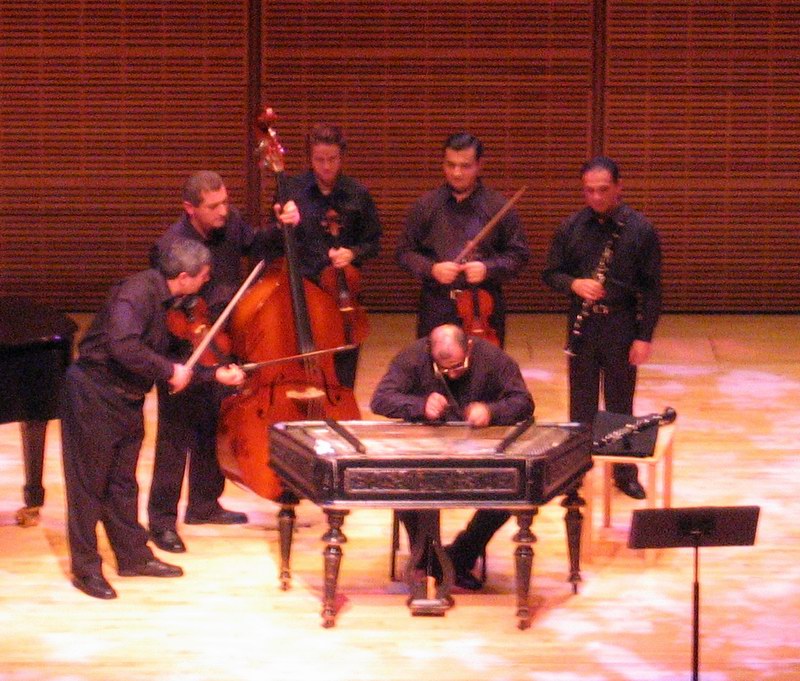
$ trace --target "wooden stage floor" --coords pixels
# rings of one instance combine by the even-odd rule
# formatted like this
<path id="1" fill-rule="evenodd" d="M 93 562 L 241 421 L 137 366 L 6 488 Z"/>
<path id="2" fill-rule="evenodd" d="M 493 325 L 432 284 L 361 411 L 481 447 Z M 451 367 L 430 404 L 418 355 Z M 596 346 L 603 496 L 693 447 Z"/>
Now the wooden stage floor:
<path id="1" fill-rule="evenodd" d="M 279 590 L 275 505 L 229 484 L 223 501 L 227 507 L 249 512 L 251 524 L 236 527 L 186 526 L 179 528 L 190 550 L 184 555 L 159 554 L 186 569 L 182 579 L 119 578 L 104 544 L 105 573 L 120 595 L 116 601 L 96 601 L 69 584 L 58 423 L 49 426 L 46 459 L 47 499 L 39 526 L 24 529 L 14 525 L 23 477 L 17 424 L 0 425 L 0 677 L 4 681 L 58 680 L 63 681 L 221 681 L 297 679 L 336 681 L 474 681 L 664 681 L 691 678 L 693 550 L 671 548 L 649 563 L 626 545 L 631 510 L 643 504 L 615 495 L 612 528 L 600 531 L 596 516 L 594 558 L 583 566 L 580 594 L 570 593 L 561 506 L 552 502 L 537 516 L 532 601 L 536 609 L 530 630 L 516 628 L 510 522 L 489 545 L 489 580 L 482 593 L 455 593 L 456 605 L 443 617 L 411 617 L 403 587 L 388 580 L 390 513 L 384 510 L 356 510 L 347 517 L 337 625 L 330 630 L 320 627 L 323 513 L 307 502 L 300 504 L 293 559 L 293 589 Z M 666 405 L 678 410 L 673 506 L 759 505 L 761 514 L 755 546 L 700 549 L 700 677 L 706 681 L 796 680 L 800 678 L 800 456 L 800 316 L 695 316 L 667 315 L 659 325 L 653 361 L 642 370 L 635 413 L 661 412 Z M 522 364 L 540 421 L 566 421 L 567 401 L 560 315 L 511 315 L 508 350 Z M 390 357 L 413 336 L 410 315 L 372 315 L 373 332 L 364 349 L 356 394 L 367 418 L 370 394 Z M 155 404 L 152 395 L 147 400 L 148 432 L 140 463 L 141 501 L 145 499 L 152 467 Z M 445 540 L 459 530 L 469 515 L 467 510 L 443 513 Z"/>

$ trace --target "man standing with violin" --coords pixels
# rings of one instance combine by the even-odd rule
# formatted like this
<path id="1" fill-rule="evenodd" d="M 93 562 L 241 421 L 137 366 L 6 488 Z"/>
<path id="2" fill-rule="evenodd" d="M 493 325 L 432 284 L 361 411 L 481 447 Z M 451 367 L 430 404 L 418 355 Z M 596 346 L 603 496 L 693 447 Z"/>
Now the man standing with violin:
<path id="1" fill-rule="evenodd" d="M 467 337 L 463 329 L 454 324 L 444 324 L 434 329 L 428 338 L 416 341 L 395 356 L 372 396 L 371 408 L 374 413 L 403 420 L 430 422 L 463 421 L 475 427 L 494 425 L 511 425 L 532 417 L 534 409 L 533 399 L 525 384 L 518 364 L 502 350 L 484 339 Z M 511 517 L 508 511 L 483 509 L 476 512 L 466 528 L 446 550 L 452 561 L 458 586 L 471 590 L 481 589 L 482 584 L 472 573 L 472 569 L 493 535 Z M 397 513 L 413 542 L 418 522 L 418 514 L 412 510 Z"/>
<path id="2" fill-rule="evenodd" d="M 187 549 L 177 532 L 178 505 L 188 456 L 188 500 L 184 519 L 187 524 L 239 524 L 248 522 L 246 514 L 225 509 L 218 503 L 226 482 L 216 456 L 216 437 L 219 408 L 226 391 L 222 386 L 212 383 L 197 384 L 178 394 L 172 394 L 166 381 L 158 381 L 158 426 L 153 474 L 148 503 L 150 536 L 159 548 L 177 554 Z M 171 352 L 174 356 L 189 356 L 185 345 L 195 345 L 237 292 L 242 280 L 241 273 L 242 257 L 248 255 L 262 257 L 265 249 L 265 231 L 255 232 L 236 209 L 230 207 L 227 189 L 218 173 L 211 171 L 197 171 L 186 180 L 182 195 L 184 213 L 180 219 L 169 227 L 153 248 L 150 259 L 156 259 L 177 239 L 189 239 L 205 245 L 211 253 L 211 279 L 199 290 L 203 305 L 184 305 L 173 318 L 179 323 L 171 326 L 173 341 Z M 218 335 L 209 347 L 218 346 L 217 356 L 200 363 L 223 364 L 229 361 Z M 290 223 L 299 220 L 295 204 L 287 204 L 280 218 Z M 202 313 L 207 307 L 207 319 Z"/>
<path id="3" fill-rule="evenodd" d="M 98 522 L 102 522 L 117 561 L 120 576 L 177 577 L 183 575 L 181 568 L 158 560 L 147 545 L 147 533 L 138 520 L 138 490 L 136 468 L 144 433 L 143 402 L 155 381 L 162 381 L 178 394 L 187 387 L 194 374 L 190 367 L 166 357 L 169 340 L 165 313 L 173 301 L 197 292 L 209 277 L 211 256 L 207 248 L 193 240 L 177 239 L 161 254 L 157 267 L 133 275 L 114 287 L 80 344 L 78 359 L 68 369 L 61 401 L 62 436 L 67 505 L 67 522 L 73 585 L 91 597 L 113 600 L 117 593 L 103 576 L 96 532 Z M 234 365 L 203 373 L 203 380 L 215 379 L 228 385 L 238 385 L 245 379 L 242 370 Z"/>
<path id="4" fill-rule="evenodd" d="M 586 162 L 581 169 L 583 193 L 586 206 L 566 219 L 555 232 L 542 278 L 550 287 L 570 297 L 566 351 L 569 357 L 570 419 L 577 422 L 592 423 L 598 411 L 601 385 L 605 410 L 622 414 L 632 414 L 638 366 L 646 362 L 651 355 L 651 341 L 661 310 L 661 255 L 658 234 L 645 216 L 624 204 L 618 166 L 611 158 L 599 156 Z M 638 479 L 636 464 L 614 464 L 614 483 L 625 494 L 635 499 L 645 499 L 645 491 Z"/>
<path id="5" fill-rule="evenodd" d="M 299 208 L 300 220 L 295 229 L 299 252 L 298 259 L 302 277 L 314 282 L 335 298 L 342 313 L 345 326 L 345 343 L 359 346 L 368 333 L 366 314 L 358 302 L 360 269 L 367 260 L 378 255 L 382 229 L 375 203 L 366 186 L 342 172 L 347 143 L 340 127 L 322 122 L 312 127 L 307 136 L 307 151 L 310 168 L 304 173 L 290 179 L 287 194 Z M 358 356 L 358 348 L 336 353 L 334 363 L 337 376 L 343 387 L 354 388 Z M 275 227 L 271 233 L 271 246 L 282 248 L 281 233 Z"/>
<path id="6" fill-rule="evenodd" d="M 503 195 L 485 186 L 481 180 L 483 145 L 477 137 L 464 131 L 450 136 L 445 142 L 443 164 L 445 184 L 423 195 L 411 208 L 396 251 L 396 262 L 422 282 L 417 325 L 417 338 L 425 337 L 436 327 L 445 323 L 465 325 L 456 302 L 458 291 L 481 292 L 478 306 L 470 310 L 497 339 L 497 344 L 503 347 L 505 334 L 505 307 L 500 284 L 518 273 L 530 257 L 526 236 L 518 214 L 514 209 L 509 210 L 477 246 L 465 262 L 456 262 L 463 248 L 507 203 Z"/>

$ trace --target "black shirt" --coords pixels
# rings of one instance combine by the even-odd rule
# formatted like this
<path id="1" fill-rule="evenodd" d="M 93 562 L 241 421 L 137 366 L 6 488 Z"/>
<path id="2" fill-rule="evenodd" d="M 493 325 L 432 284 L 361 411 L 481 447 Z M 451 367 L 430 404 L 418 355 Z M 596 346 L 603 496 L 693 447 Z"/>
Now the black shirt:
<path id="1" fill-rule="evenodd" d="M 376 206 L 367 188 L 352 177 L 340 174 L 329 194 L 323 194 L 320 190 L 313 172 L 309 171 L 289 180 L 287 195 L 298 207 L 301 219 L 294 232 L 298 245 L 301 276 L 316 280 L 324 268 L 332 264 L 327 251 L 333 247 L 343 247 L 352 250 L 354 254 L 353 266 L 362 266 L 365 261 L 378 255 L 382 228 Z M 271 250 L 282 251 L 282 232 L 273 221 L 268 235 Z M 341 229 L 337 238 L 329 232 L 328 209 L 333 209 L 338 217 Z"/>
<path id="2" fill-rule="evenodd" d="M 649 221 L 640 213 L 623 203 L 616 208 L 605 222 L 600 221 L 594 211 L 586 207 L 567 218 L 556 231 L 548 255 L 542 278 L 553 289 L 570 296 L 572 315 L 576 314 L 583 301 L 570 290 L 575 278 L 591 278 L 613 230 L 612 221 L 621 227 L 604 285 L 607 295 L 601 302 L 612 308 L 637 310 L 636 339 L 651 341 L 661 310 L 661 254 L 658 234 Z"/>
<path id="3" fill-rule="evenodd" d="M 434 369 L 429 340 L 423 337 L 396 355 L 374 393 L 370 407 L 373 412 L 380 415 L 412 421 L 424 421 L 424 409 L 428 396 L 435 392 L 447 395 L 442 381 L 448 381 L 449 388 L 460 408 L 474 402 L 486 402 L 491 414 L 491 425 L 510 425 L 533 415 L 534 404 L 517 363 L 501 349 L 482 339 L 473 339 L 468 370 L 464 375 L 453 381 L 437 375 Z M 450 408 L 446 414 L 447 420 L 463 420 L 463 415 Z"/>
<path id="4" fill-rule="evenodd" d="M 157 380 L 168 380 L 173 374 L 173 364 L 164 356 L 169 344 L 169 336 L 166 325 L 166 310 L 172 300 L 165 278 L 158 270 L 150 269 L 133 275 L 113 287 L 104 305 L 94 318 L 90 327 L 80 344 L 78 364 L 123 394 L 133 399 L 143 398 Z"/>

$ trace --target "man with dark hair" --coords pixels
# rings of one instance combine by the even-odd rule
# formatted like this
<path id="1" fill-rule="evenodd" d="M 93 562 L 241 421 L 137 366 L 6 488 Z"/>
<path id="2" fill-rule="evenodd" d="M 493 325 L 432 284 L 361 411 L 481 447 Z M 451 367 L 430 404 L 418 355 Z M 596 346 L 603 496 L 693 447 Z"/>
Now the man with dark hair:
<path id="1" fill-rule="evenodd" d="M 301 275 L 313 282 L 320 283 L 320 276 L 327 267 L 342 270 L 355 267 L 358 271 L 365 262 L 378 254 L 382 229 L 376 205 L 367 188 L 357 180 L 343 172 L 344 159 L 347 145 L 343 132 L 338 126 L 321 122 L 312 128 L 307 137 L 307 151 L 310 169 L 289 181 L 288 195 L 297 205 L 301 218 L 295 229 Z M 338 378 L 343 387 L 354 388 L 356 378 L 358 349 L 335 353 L 334 363 Z M 270 236 L 274 245 L 282 249 L 282 239 L 278 229 L 273 229 Z"/>
<path id="2" fill-rule="evenodd" d="M 529 258 L 529 250 L 524 230 L 516 210 L 511 209 L 481 243 L 466 262 L 454 262 L 463 248 L 507 202 L 503 195 L 485 186 L 482 181 L 483 145 L 477 137 L 463 131 L 448 137 L 444 145 L 443 169 L 445 184 L 423 195 L 410 209 L 396 252 L 397 263 L 422 282 L 417 325 L 417 338 L 427 336 L 437 325 L 461 322 L 452 292 L 475 285 L 491 296 L 493 309 L 488 321 L 503 346 L 505 334 L 505 307 L 501 284 L 519 272 Z"/>
<path id="3" fill-rule="evenodd" d="M 169 340 L 165 313 L 174 300 L 197 292 L 209 278 L 211 255 L 200 243 L 181 239 L 174 241 L 161 255 L 158 268 L 139 272 L 114 287 L 79 346 L 79 357 L 67 371 L 61 407 L 63 452 L 67 505 L 67 521 L 73 585 L 90 596 L 103 599 L 115 598 L 117 594 L 103 576 L 95 526 L 102 521 L 117 562 L 120 576 L 179 577 L 183 570 L 158 560 L 147 545 L 147 533 L 138 521 L 136 467 L 144 433 L 143 403 L 146 394 L 158 379 L 178 393 L 192 380 L 193 370 L 166 357 Z M 226 385 L 238 385 L 245 378 L 238 366 L 218 367 L 212 376 Z"/>
<path id="4" fill-rule="evenodd" d="M 570 297 L 570 308 L 567 320 L 567 350 L 569 358 L 570 419 L 591 424 L 598 411 L 601 391 L 606 411 L 624 414 L 632 413 L 638 366 L 650 358 L 652 338 L 661 310 L 661 255 L 658 234 L 646 217 L 623 202 L 619 168 L 613 160 L 603 155 L 585 162 L 581 169 L 581 179 L 586 206 L 566 219 L 555 232 L 542 279 L 553 289 Z M 614 468 L 615 485 L 624 493 L 636 499 L 645 498 L 645 492 L 638 480 L 636 464 L 617 464 Z"/>
<path id="5" fill-rule="evenodd" d="M 246 514 L 225 509 L 218 503 L 226 482 L 216 455 L 216 438 L 219 409 L 228 389 L 214 383 L 198 383 L 175 395 L 165 381 L 158 381 L 158 423 L 153 474 L 148 503 L 149 535 L 161 550 L 179 553 L 187 549 L 177 530 L 178 507 L 188 457 L 188 498 L 184 519 L 187 524 L 238 524 L 248 522 Z M 242 280 L 242 257 L 248 255 L 263 257 L 266 250 L 264 231 L 255 232 L 235 208 L 230 207 L 228 193 L 220 174 L 205 170 L 193 173 L 186 181 L 182 191 L 183 214 L 180 219 L 170 226 L 151 250 L 151 261 L 155 262 L 177 239 L 186 239 L 205 245 L 211 253 L 211 277 L 198 292 L 208 307 L 209 323 L 213 323 L 238 290 Z M 290 223 L 299 219 L 295 205 L 289 202 L 279 218 Z M 169 356 L 182 357 L 192 350 L 174 338 Z"/>
<path id="6" fill-rule="evenodd" d="M 533 416 L 534 403 L 516 362 L 502 350 L 485 340 L 476 338 L 468 339 L 460 327 L 449 323 L 435 328 L 428 338 L 418 340 L 402 351 L 394 358 L 373 394 L 370 407 L 374 413 L 393 418 L 424 422 L 464 421 L 476 427 L 492 425 L 511 425 Z M 456 575 L 456 584 L 470 590 L 479 589 L 483 584 L 471 573 L 475 563 L 494 534 L 510 517 L 509 512 L 498 510 L 478 510 L 467 526 L 446 549 L 452 560 Z M 418 522 L 418 513 L 411 511 L 398 514 L 413 542 Z"/>

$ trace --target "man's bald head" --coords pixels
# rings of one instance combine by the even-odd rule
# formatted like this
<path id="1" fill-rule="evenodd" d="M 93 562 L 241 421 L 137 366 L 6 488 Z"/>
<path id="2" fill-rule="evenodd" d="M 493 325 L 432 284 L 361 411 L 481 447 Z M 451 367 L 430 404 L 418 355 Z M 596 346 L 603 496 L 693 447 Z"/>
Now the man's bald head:
<path id="1" fill-rule="evenodd" d="M 468 351 L 468 341 L 463 329 L 456 325 L 450 324 L 445 324 L 437 327 L 430 333 L 430 341 L 431 355 L 437 366 L 445 369 L 449 367 L 463 363 Z"/>

